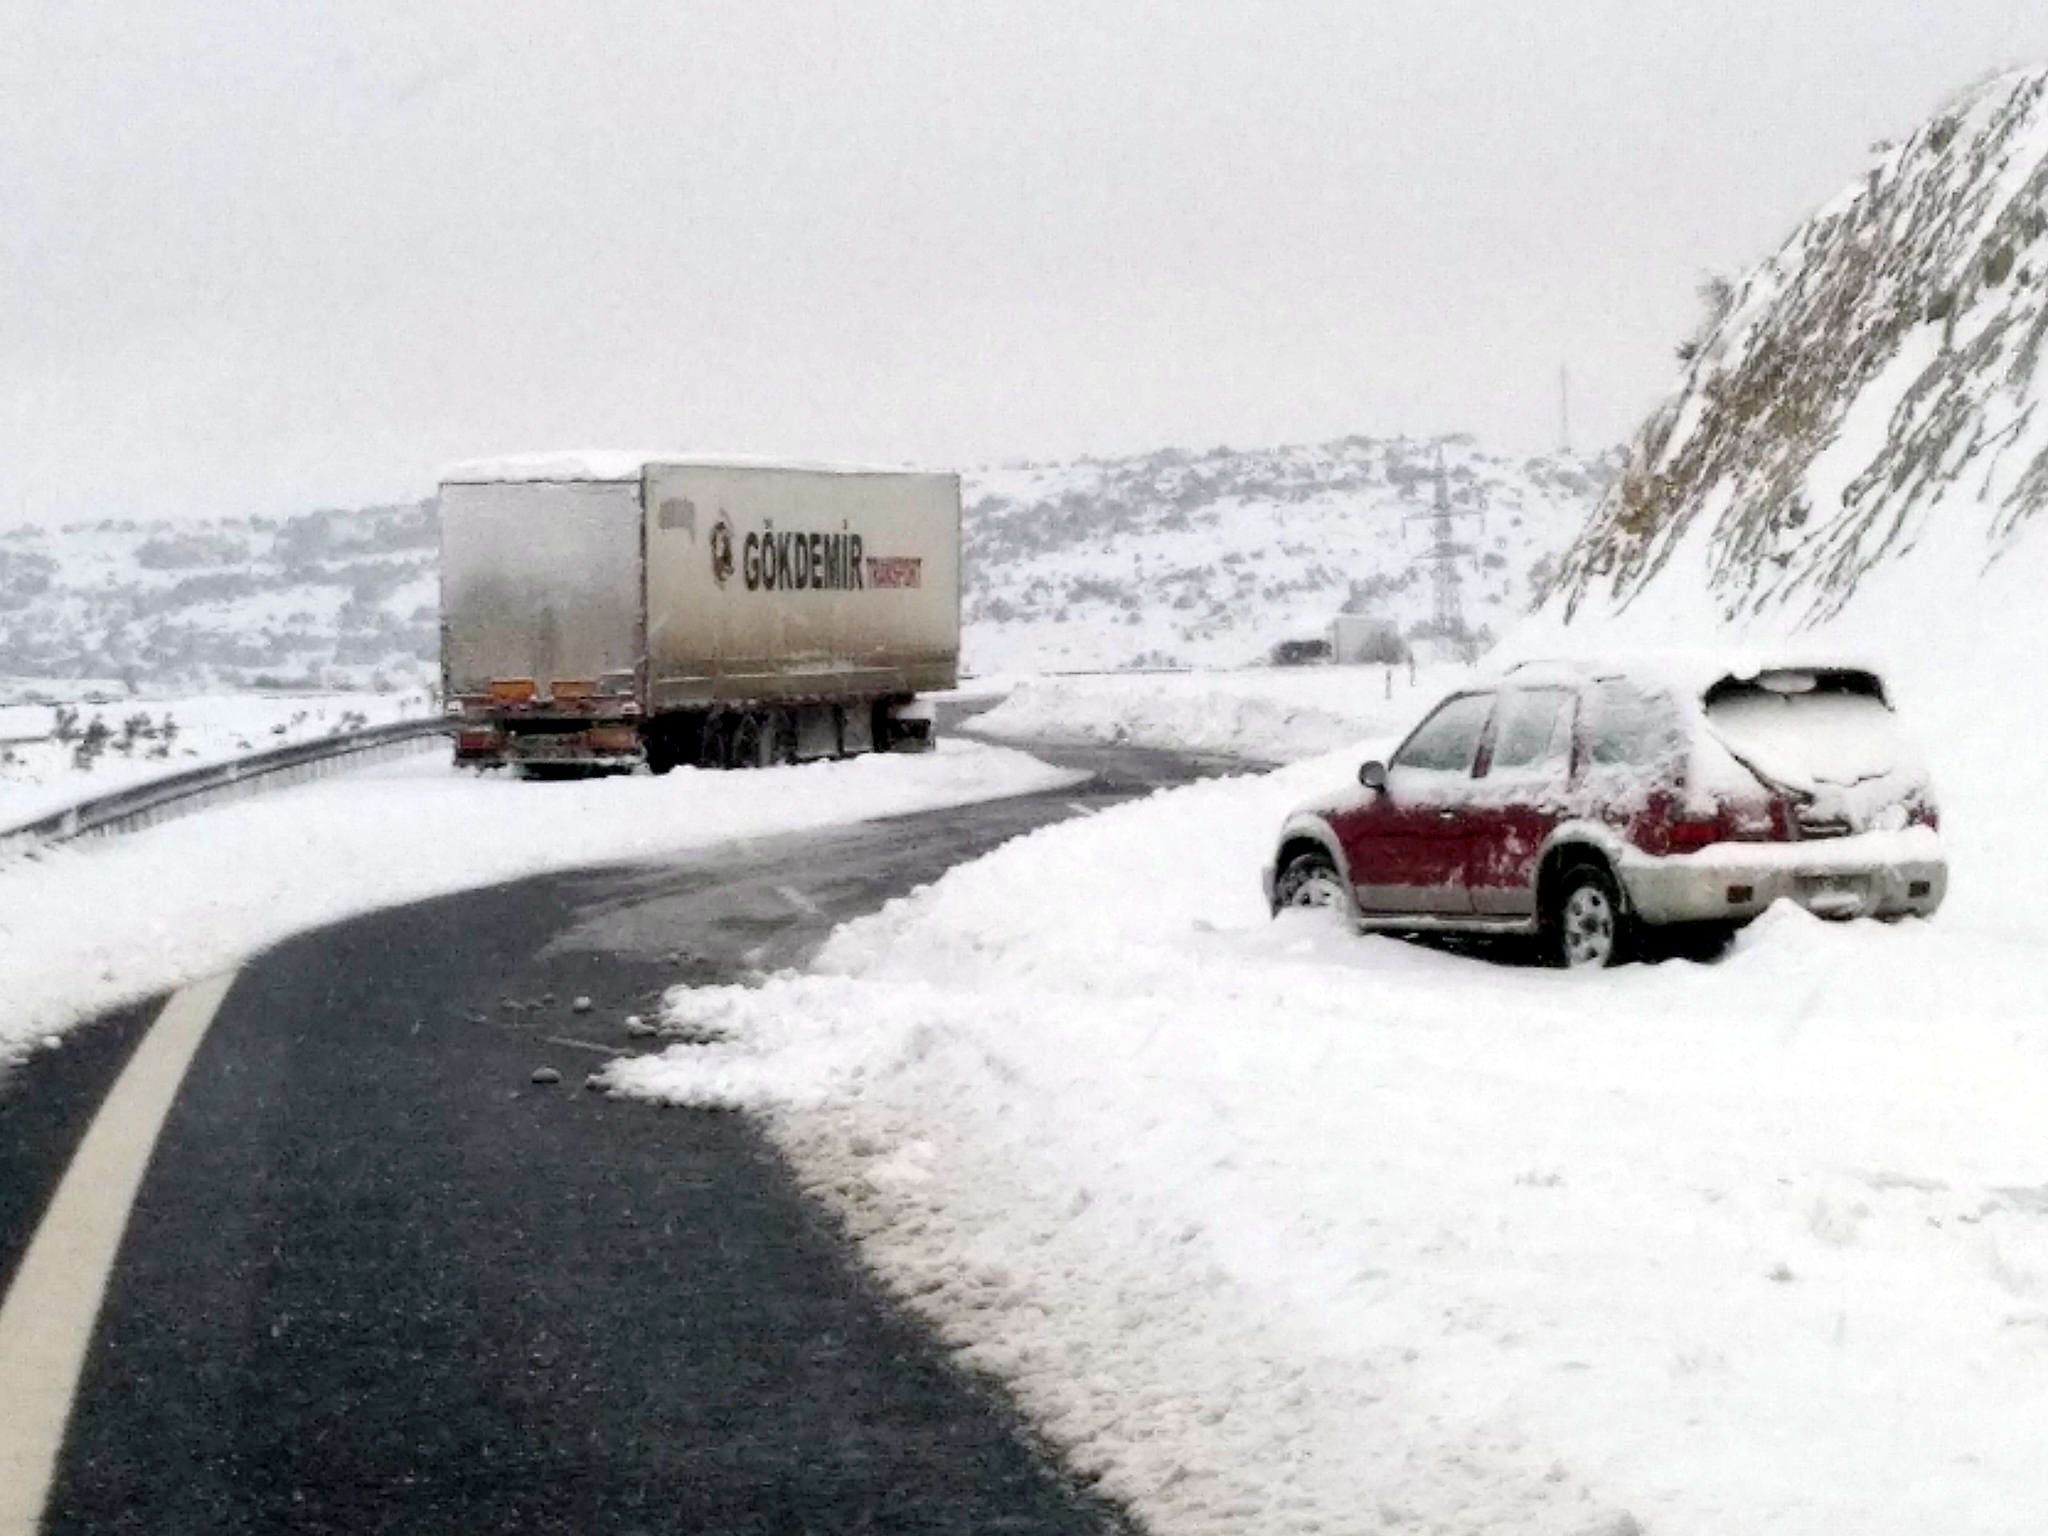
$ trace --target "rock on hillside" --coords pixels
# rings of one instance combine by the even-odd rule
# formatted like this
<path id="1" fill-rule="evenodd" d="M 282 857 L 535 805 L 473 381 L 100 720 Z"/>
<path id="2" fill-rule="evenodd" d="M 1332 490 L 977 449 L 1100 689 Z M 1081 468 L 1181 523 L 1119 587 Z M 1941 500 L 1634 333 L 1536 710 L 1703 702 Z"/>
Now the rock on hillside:
<path id="1" fill-rule="evenodd" d="M 1924 627 L 1932 610 L 1966 604 L 1982 572 L 2029 542 L 2034 518 L 2048 503 L 2048 362 L 2048 69 L 2002 76 L 1961 98 L 1895 147 L 1882 146 L 1869 170 L 1736 284 L 1709 292 L 1708 323 L 1679 353 L 1689 364 L 1681 388 L 1639 432 L 1622 475 L 1564 558 L 1550 610 L 1563 617 L 1652 609 L 1676 628 L 1722 625 L 1790 631 L 1852 616 L 1869 633 L 1908 612 Z"/>

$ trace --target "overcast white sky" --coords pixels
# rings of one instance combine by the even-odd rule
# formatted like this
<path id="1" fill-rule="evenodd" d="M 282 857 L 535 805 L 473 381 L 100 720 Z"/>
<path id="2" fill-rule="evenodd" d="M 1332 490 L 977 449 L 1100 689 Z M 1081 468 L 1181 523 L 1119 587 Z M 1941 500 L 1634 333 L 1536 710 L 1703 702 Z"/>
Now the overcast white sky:
<path id="1" fill-rule="evenodd" d="M 1478 0 L 1082 3 L 491 0 L 255 6 L 244 0 L 0 1 L 0 522 L 303 509 L 425 493 L 437 463 L 479 453 L 559 446 L 680 446 L 936 464 L 1462 428 L 1517 449 L 1555 438 L 1557 366 L 1571 365 L 1578 440 L 1619 440 L 1668 384 L 1699 274 L 1753 261 L 1860 169 L 1871 141 L 1907 131 L 1954 89 L 1999 66 L 2048 61 L 2048 7 L 2031 0 L 1741 0 Z"/>

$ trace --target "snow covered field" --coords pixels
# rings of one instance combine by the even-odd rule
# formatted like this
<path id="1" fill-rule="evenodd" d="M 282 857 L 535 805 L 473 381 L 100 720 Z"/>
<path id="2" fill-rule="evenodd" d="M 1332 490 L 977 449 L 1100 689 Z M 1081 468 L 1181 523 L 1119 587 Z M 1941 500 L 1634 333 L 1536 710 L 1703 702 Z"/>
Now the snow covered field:
<path id="1" fill-rule="evenodd" d="M 367 725 L 424 715 L 432 707 L 425 692 L 397 693 L 225 693 L 193 696 L 123 698 L 103 704 L 0 703 L 0 830 L 78 801 L 190 768 Z M 80 747 L 97 722 L 106 734 L 104 744 L 81 755 Z M 60 728 L 59 708 L 73 712 L 69 724 Z"/>
<path id="2" fill-rule="evenodd" d="M 1265 774 L 1193 786 L 1031 834 L 833 936 L 812 973 L 670 996 L 669 1023 L 697 1043 L 609 1068 L 615 1093 L 760 1110 L 812 1188 L 839 1209 L 879 1272 L 977 1366 L 1007 1381 L 1043 1431 L 1162 1534 L 1424 1529 L 1616 1534 L 2033 1532 L 2048 1498 L 2036 1427 L 2048 1419 L 2048 1037 L 2040 976 L 2048 909 L 2011 900 L 2040 886 L 2041 838 L 2015 835 L 2004 808 L 2037 789 L 2030 760 L 1969 750 L 1986 691 L 1916 689 L 1913 722 L 1933 754 L 1956 879 L 1950 905 L 1933 924 L 1826 926 L 1792 909 L 1769 913 L 1719 965 L 1669 964 L 1587 976 L 1517 968 L 1344 933 L 1318 913 L 1267 919 L 1256 874 L 1282 812 L 1385 739 Z M 1192 682 L 1183 717 L 1210 748 L 1216 705 Z"/>
<path id="3" fill-rule="evenodd" d="M 1074 741 L 1156 747 L 1235 757 L 1254 763 L 1279 763 L 1319 755 L 1364 738 L 1392 734 L 1448 689 L 1461 670 L 1360 665 L 1176 673 L 1023 677 L 1014 680 L 1004 701 L 971 721 L 976 734 L 1019 740 Z"/>
<path id="4" fill-rule="evenodd" d="M 117 839 L 45 850 L 0 866 L 0 1062 L 94 1013 L 216 971 L 282 938 L 359 912 L 547 870 L 654 857 L 735 837 L 787 832 L 1038 790 L 1071 778 L 1010 749 L 944 741 L 929 756 L 877 756 L 740 775 L 682 769 L 672 775 L 543 784 L 458 773 L 437 753 L 233 804 Z M 143 899 L 151 891 L 175 893 L 175 899 Z"/>

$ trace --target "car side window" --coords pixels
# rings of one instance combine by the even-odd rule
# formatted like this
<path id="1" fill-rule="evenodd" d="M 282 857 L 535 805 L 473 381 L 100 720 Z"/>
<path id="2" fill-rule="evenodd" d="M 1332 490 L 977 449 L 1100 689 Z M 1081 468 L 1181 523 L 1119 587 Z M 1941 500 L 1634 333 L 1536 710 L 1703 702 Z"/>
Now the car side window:
<path id="1" fill-rule="evenodd" d="M 1494 703 L 1492 694 L 1467 694 L 1451 699 L 1439 707 L 1407 740 L 1393 758 L 1389 767 L 1463 774 L 1469 772 L 1476 756 L 1478 745 Z"/>
<path id="2" fill-rule="evenodd" d="M 1570 766 L 1573 693 L 1563 688 L 1511 691 L 1501 696 L 1487 774 L 1563 778 Z"/>
<path id="3" fill-rule="evenodd" d="M 1607 679 L 1598 683 L 1587 693 L 1584 735 L 1588 762 L 1593 765 L 1647 767 L 1669 759 L 1681 744 L 1681 730 L 1669 697 L 1622 679 Z"/>

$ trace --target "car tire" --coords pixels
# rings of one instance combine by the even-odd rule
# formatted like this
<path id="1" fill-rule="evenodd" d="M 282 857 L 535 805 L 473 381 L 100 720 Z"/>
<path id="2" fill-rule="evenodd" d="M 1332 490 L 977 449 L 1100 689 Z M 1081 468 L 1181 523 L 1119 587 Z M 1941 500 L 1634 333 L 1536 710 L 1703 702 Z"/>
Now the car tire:
<path id="1" fill-rule="evenodd" d="M 1570 865 L 1558 879 L 1544 919 L 1546 946 L 1551 964 L 1564 969 L 1588 969 L 1614 966 L 1629 958 L 1631 926 L 1619 886 L 1605 865 L 1588 861 Z"/>
<path id="2" fill-rule="evenodd" d="M 1275 881 L 1273 904 L 1275 915 L 1288 908 L 1335 908 L 1350 914 L 1352 901 L 1333 860 L 1322 850 L 1309 850 L 1297 854 L 1288 861 Z"/>

